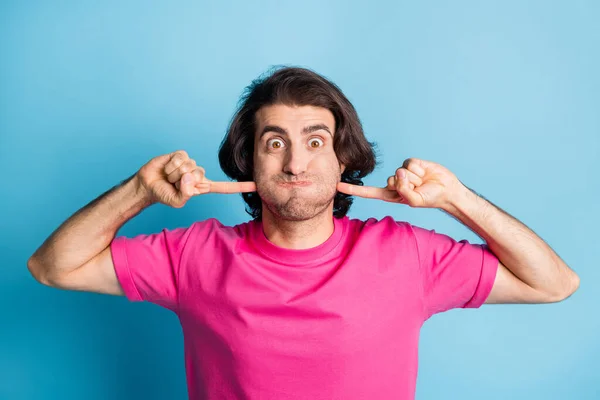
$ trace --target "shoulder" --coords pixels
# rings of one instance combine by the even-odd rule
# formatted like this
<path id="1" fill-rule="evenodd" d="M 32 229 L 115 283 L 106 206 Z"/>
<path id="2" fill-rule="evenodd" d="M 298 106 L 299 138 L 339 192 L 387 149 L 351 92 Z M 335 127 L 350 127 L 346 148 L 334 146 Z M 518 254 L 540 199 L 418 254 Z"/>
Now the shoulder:
<path id="1" fill-rule="evenodd" d="M 418 228 L 405 221 L 395 219 L 391 216 L 386 216 L 380 219 L 373 217 L 364 220 L 360 219 L 349 218 L 348 222 L 349 230 L 355 234 L 360 236 L 391 237 L 409 237 L 414 236 L 413 228 Z"/>
<path id="2" fill-rule="evenodd" d="M 395 230 L 399 230 L 403 231 L 409 229 L 413 226 L 405 221 L 395 219 L 391 216 L 386 216 L 380 219 L 373 217 L 365 219 L 349 218 L 348 223 L 353 229 L 364 230 L 375 230 L 373 231 L 390 229 Z"/>
<path id="3" fill-rule="evenodd" d="M 208 218 L 208 219 L 197 221 L 190 225 L 188 229 L 190 234 L 195 237 L 220 237 L 226 239 L 232 239 L 246 237 L 249 233 L 253 222 L 252 220 L 234 225 L 226 225 L 217 219 L 215 218 Z"/>

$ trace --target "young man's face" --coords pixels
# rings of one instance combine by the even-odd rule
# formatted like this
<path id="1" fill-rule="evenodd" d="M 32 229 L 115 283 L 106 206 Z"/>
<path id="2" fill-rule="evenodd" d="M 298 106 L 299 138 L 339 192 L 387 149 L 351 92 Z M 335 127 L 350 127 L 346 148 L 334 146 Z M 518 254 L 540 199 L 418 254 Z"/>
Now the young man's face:
<path id="1" fill-rule="evenodd" d="M 296 221 L 309 219 L 328 209 L 333 210 L 333 201 L 343 170 L 338 161 L 333 148 L 333 137 L 336 128 L 333 114 L 328 109 L 311 106 L 297 106 L 274 105 L 262 107 L 256 114 L 256 126 L 254 152 L 254 178 L 258 193 L 263 203 L 263 213 L 268 210 L 277 218 Z"/>

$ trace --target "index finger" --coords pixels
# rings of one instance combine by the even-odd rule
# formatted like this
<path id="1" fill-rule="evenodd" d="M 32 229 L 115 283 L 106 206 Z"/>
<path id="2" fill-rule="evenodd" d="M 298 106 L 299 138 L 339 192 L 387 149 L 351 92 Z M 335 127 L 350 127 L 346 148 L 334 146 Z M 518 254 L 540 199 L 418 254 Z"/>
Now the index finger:
<path id="1" fill-rule="evenodd" d="M 385 188 L 366 186 L 353 185 L 345 182 L 338 182 L 338 191 L 347 194 L 360 197 L 384 200 L 392 200 L 398 197 L 396 190 L 392 190 Z"/>
<path id="2" fill-rule="evenodd" d="M 255 182 L 249 181 L 245 182 L 210 182 L 210 193 L 216 193 L 227 194 L 245 192 L 256 192 L 256 186 Z"/>

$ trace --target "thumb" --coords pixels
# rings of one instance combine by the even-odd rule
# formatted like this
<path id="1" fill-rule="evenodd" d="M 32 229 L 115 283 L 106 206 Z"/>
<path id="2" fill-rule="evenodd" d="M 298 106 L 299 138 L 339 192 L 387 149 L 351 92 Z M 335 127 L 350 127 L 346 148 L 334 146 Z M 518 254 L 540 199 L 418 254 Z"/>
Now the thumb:
<path id="1" fill-rule="evenodd" d="M 414 184 L 410 183 L 406 171 L 398 171 L 395 176 L 395 181 L 397 190 L 402 197 L 407 200 L 408 204 L 414 207 L 417 206 L 421 206 L 423 202 L 422 194 L 414 190 Z"/>
<path id="2" fill-rule="evenodd" d="M 177 195 L 179 201 L 183 203 L 187 202 L 191 197 L 195 195 L 197 190 L 194 188 L 195 183 L 195 179 L 192 173 L 185 173 L 181 179 L 180 189 Z"/>

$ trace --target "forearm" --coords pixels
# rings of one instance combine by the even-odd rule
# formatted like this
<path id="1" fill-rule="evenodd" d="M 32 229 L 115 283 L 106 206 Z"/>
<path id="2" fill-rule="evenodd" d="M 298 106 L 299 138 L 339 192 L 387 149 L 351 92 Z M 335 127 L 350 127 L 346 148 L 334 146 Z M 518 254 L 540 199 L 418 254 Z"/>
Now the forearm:
<path id="1" fill-rule="evenodd" d="M 144 192 L 140 188 L 136 174 L 129 178 L 100 196 L 79 210 L 57 228 L 33 254 L 28 264 L 33 275 L 40 276 L 57 276 L 68 273 L 83 265 L 110 245 L 120 227 L 151 204 Z"/>
<path id="2" fill-rule="evenodd" d="M 450 202 L 443 209 L 456 218 L 485 240 L 490 250 L 497 256 L 501 263 L 523 282 L 535 289 L 554 297 L 561 297 L 574 291 L 578 284 L 578 277 L 552 249 L 547 243 L 522 223 L 463 185 L 451 198 Z"/>

